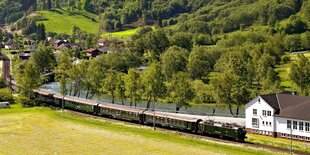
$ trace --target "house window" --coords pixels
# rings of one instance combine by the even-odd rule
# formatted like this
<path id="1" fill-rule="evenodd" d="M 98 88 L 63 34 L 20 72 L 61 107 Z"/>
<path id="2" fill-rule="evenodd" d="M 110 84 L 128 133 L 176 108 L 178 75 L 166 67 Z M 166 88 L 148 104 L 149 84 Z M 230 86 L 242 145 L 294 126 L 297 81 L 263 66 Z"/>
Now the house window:
<path id="1" fill-rule="evenodd" d="M 271 126 L 271 122 L 269 122 L 269 126 Z"/>
<path id="2" fill-rule="evenodd" d="M 309 132 L 310 130 L 309 131 L 310 127 L 310 123 L 306 122 L 305 125 L 305 131 Z"/>
<path id="3" fill-rule="evenodd" d="M 263 116 L 266 116 L 266 110 L 263 110 Z"/>
<path id="4" fill-rule="evenodd" d="M 271 111 L 267 111 L 267 116 L 271 116 Z"/>
<path id="5" fill-rule="evenodd" d="M 253 115 L 257 115 L 257 109 L 253 109 Z"/>
<path id="6" fill-rule="evenodd" d="M 287 129 L 291 129 L 291 120 L 287 120 Z"/>
<path id="7" fill-rule="evenodd" d="M 299 130 L 302 131 L 303 131 L 304 123 L 303 122 L 299 122 Z"/>
<path id="8" fill-rule="evenodd" d="M 293 129 L 297 130 L 297 121 L 293 121 Z"/>
<path id="9" fill-rule="evenodd" d="M 265 125 L 265 121 L 262 121 L 263 127 Z"/>
<path id="10" fill-rule="evenodd" d="M 254 127 L 258 127 L 258 119 L 256 118 L 252 118 L 252 126 Z"/>

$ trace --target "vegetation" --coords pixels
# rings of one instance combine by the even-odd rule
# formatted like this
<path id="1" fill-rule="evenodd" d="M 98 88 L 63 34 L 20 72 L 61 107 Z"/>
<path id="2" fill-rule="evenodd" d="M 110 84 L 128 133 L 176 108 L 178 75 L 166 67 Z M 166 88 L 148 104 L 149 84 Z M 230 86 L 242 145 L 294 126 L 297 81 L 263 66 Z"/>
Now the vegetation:
<path id="1" fill-rule="evenodd" d="M 42 20 L 40 20 L 36 23 L 41 23 L 45 25 L 47 33 L 48 32 L 52 32 L 61 33 L 72 34 L 72 30 L 73 26 L 77 26 L 83 31 L 85 31 L 89 33 L 98 34 L 98 30 L 99 26 L 98 22 L 95 20 L 96 16 L 89 13 L 86 14 L 86 15 L 73 12 L 73 13 L 65 11 L 66 10 L 54 9 L 56 10 L 44 11 L 38 11 L 37 13 L 38 17 L 42 18 Z"/>
<path id="2" fill-rule="evenodd" d="M 0 132 L 6 134 L 2 134 L 0 144 L 0 153 L 6 154 L 10 153 L 17 154 L 60 153 L 77 154 L 93 154 L 105 152 L 111 154 L 125 152 L 129 154 L 136 154 L 148 152 L 163 154 L 178 154 L 182 153 L 195 154 L 245 154 L 279 154 L 278 152 L 249 147 L 245 147 L 241 144 L 227 144 L 193 138 L 186 136 L 180 136 L 177 132 L 154 130 L 148 127 L 140 127 L 103 120 L 95 119 L 72 115 L 66 112 L 58 111 L 53 111 L 49 109 L 40 107 L 32 108 L 22 108 L 18 105 L 14 105 L 12 109 L 0 109 L 1 118 L 0 123 Z M 105 142 L 104 147 L 96 144 Z M 141 146 L 139 147 L 132 147 L 134 146 Z M 177 147 L 179 149 L 172 149 Z M 89 145 L 84 145 L 86 143 Z"/>
<path id="3" fill-rule="evenodd" d="M 247 134 L 247 141 L 250 142 L 257 144 L 260 144 L 272 146 L 281 148 L 290 149 L 290 140 L 288 139 L 275 138 L 266 136 L 250 134 Z M 292 148 L 294 153 L 294 149 L 296 151 L 306 152 L 304 153 L 310 153 L 310 146 L 308 143 L 304 142 L 297 141 L 293 141 L 292 144 Z"/>

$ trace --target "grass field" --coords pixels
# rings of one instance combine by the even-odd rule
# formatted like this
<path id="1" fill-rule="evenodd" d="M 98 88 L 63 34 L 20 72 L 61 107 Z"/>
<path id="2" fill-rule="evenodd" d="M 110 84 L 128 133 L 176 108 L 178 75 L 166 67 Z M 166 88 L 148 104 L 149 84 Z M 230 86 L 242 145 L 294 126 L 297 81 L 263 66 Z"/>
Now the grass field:
<path id="1" fill-rule="evenodd" d="M 262 144 L 266 145 L 267 144 L 271 146 L 283 148 L 290 149 L 290 140 L 288 139 L 275 138 L 266 136 L 250 134 L 247 134 L 248 139 L 246 140 L 248 141 L 257 144 Z M 305 152 L 310 154 L 310 143 L 303 142 L 297 141 L 293 141 L 292 144 L 293 147 L 292 147 L 294 151 L 296 150 L 298 151 Z"/>
<path id="2" fill-rule="evenodd" d="M 90 13 L 83 13 L 83 16 L 82 14 L 70 13 L 66 11 L 58 9 L 55 10 L 57 11 L 38 11 L 37 14 L 48 20 L 45 20 L 39 21 L 36 23 L 43 23 L 45 26 L 47 31 L 49 32 L 64 33 L 71 34 L 72 32 L 72 28 L 73 26 L 77 26 L 81 28 L 81 30 L 91 33 L 97 34 L 99 29 L 98 16 L 95 15 Z M 92 17 L 95 21 L 91 20 Z"/>
<path id="3" fill-rule="evenodd" d="M 290 62 L 285 64 L 279 65 L 277 66 L 275 70 L 278 72 L 281 79 L 281 84 L 285 89 L 286 90 L 296 90 L 296 89 L 293 82 L 289 79 L 289 71 L 290 63 L 294 61 L 296 61 L 297 57 L 297 54 L 285 53 L 285 55 L 290 57 Z M 304 55 L 308 58 L 310 58 L 310 53 L 305 53 Z"/>
<path id="4" fill-rule="evenodd" d="M 58 111 L 54 111 L 47 108 L 30 108 L 26 109 L 15 105 L 13 109 L 0 109 L 0 154 L 93 154 L 174 154 L 262 154 L 278 154 L 280 153 L 254 148 L 246 147 L 241 144 L 226 144 L 218 142 L 213 142 L 180 135 L 176 132 L 153 130 L 148 127 L 143 127 L 130 125 L 104 120 L 100 120 L 71 115 L 66 112 Z"/>
<path id="5" fill-rule="evenodd" d="M 116 39 L 123 40 L 125 41 L 129 39 L 129 37 L 135 34 L 136 34 L 139 29 L 140 28 L 134 28 L 136 29 L 131 29 L 123 31 L 115 32 L 108 33 L 108 32 L 102 34 L 102 37 L 112 40 L 112 39 Z"/>

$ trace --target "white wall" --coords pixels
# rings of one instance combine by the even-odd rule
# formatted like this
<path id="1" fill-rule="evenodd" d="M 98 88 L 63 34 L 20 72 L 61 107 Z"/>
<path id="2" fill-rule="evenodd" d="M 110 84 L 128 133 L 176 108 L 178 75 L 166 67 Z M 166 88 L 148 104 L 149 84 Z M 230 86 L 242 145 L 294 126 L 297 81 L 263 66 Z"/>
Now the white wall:
<path id="1" fill-rule="evenodd" d="M 310 137 L 310 132 L 306 132 L 305 129 L 305 122 L 306 122 L 310 123 L 310 121 L 299 120 L 295 119 L 285 118 L 279 117 L 275 117 L 277 128 L 276 127 L 276 132 L 284 133 L 286 134 L 290 134 L 290 129 L 287 129 L 287 120 L 291 120 L 292 122 L 292 127 L 293 125 L 293 121 L 297 121 L 297 130 L 293 130 L 292 134 L 294 135 Z M 304 122 L 304 126 L 302 131 L 300 130 L 299 129 L 299 123 L 300 121 Z"/>
<path id="2" fill-rule="evenodd" d="M 246 128 L 254 129 L 259 130 L 274 132 L 275 130 L 274 118 L 273 116 L 275 111 L 274 110 L 270 105 L 265 102 L 262 98 L 258 96 L 258 97 L 253 100 L 247 104 L 246 104 L 245 108 L 246 124 Z M 257 123 L 259 123 L 258 127 L 253 127 L 252 124 L 252 118 L 258 118 L 259 122 Z M 271 111 L 271 116 L 263 116 L 263 110 L 270 111 Z M 253 115 L 253 109 L 257 109 L 257 115 Z M 265 124 L 263 126 L 263 122 L 264 120 Z M 268 125 L 266 125 L 266 122 L 268 122 Z M 271 125 L 269 125 L 269 122 L 271 122 Z"/>

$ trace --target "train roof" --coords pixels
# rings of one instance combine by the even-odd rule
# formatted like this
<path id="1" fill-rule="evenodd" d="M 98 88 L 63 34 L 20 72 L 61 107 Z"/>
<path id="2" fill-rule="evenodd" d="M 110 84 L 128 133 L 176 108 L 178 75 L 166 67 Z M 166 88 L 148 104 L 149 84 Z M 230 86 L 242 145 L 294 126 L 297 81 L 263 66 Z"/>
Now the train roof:
<path id="1" fill-rule="evenodd" d="M 173 119 L 185 121 L 192 122 L 196 122 L 201 118 L 193 117 L 196 115 L 185 115 L 174 113 L 163 112 L 155 111 L 155 116 L 157 117 L 161 117 Z M 145 111 L 146 116 L 147 115 L 151 115 L 152 116 L 154 115 L 154 111 L 147 110 L 149 111 Z"/>
<path id="2" fill-rule="evenodd" d="M 142 113 L 144 110 L 145 112 L 145 109 L 137 108 L 132 107 L 128 106 L 113 104 L 105 102 L 97 102 L 100 104 L 97 106 L 102 107 L 112 109 L 120 110 L 129 112 Z"/>
<path id="3" fill-rule="evenodd" d="M 35 89 L 34 92 L 36 92 L 42 95 L 47 95 L 45 96 L 52 95 L 54 94 L 54 92 L 44 89 Z"/>
<path id="4" fill-rule="evenodd" d="M 97 105 L 98 103 L 96 101 L 82 98 L 74 97 L 70 96 L 66 96 L 63 98 L 67 101 L 77 102 L 78 103 L 90 105 Z"/>

